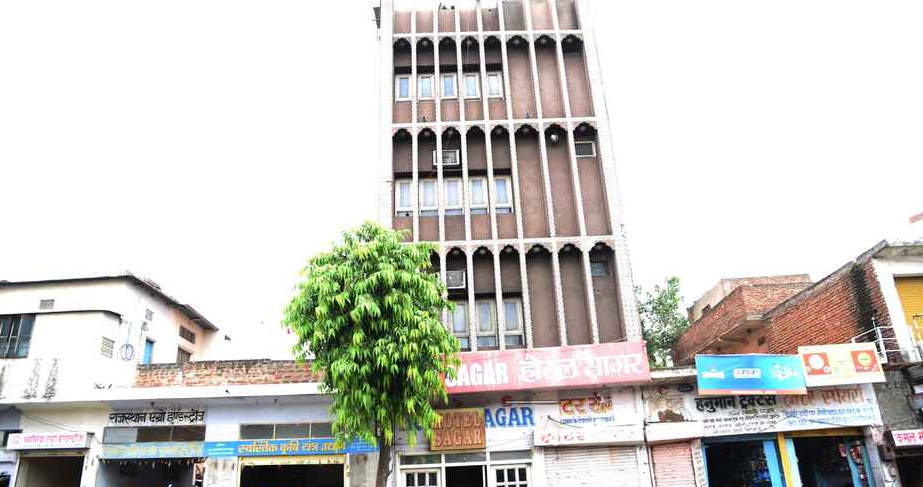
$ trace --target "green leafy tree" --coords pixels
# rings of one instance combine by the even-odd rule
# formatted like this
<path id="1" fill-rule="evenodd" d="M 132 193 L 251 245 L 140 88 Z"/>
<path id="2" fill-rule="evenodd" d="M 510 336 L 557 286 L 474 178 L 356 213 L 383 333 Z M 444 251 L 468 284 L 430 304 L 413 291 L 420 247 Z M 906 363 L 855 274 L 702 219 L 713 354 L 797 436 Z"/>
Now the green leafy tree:
<path id="1" fill-rule="evenodd" d="M 334 432 L 338 442 L 346 443 L 359 439 L 377 443 L 380 447 L 376 486 L 384 487 L 391 472 L 390 457 L 396 431 L 420 428 L 429 439 L 439 419 L 433 405 L 448 402 L 442 376 L 454 377 L 460 343 L 441 323 L 443 312 L 453 306 L 437 273 L 432 272 L 430 256 L 435 247 L 429 243 L 405 244 L 400 233 L 368 222 L 357 228 L 346 232 L 331 250 L 312 257 L 304 271 L 297 294 L 286 308 L 284 324 L 296 333 L 298 340 L 293 352 L 297 360 L 313 360 L 312 367 L 323 373 L 323 388 L 333 394 Z"/>
<path id="2" fill-rule="evenodd" d="M 636 288 L 643 337 L 646 342 L 649 359 L 653 367 L 667 367 L 672 366 L 671 351 L 677 340 L 689 326 L 687 316 L 682 312 L 681 305 L 680 279 L 674 276 L 667 278 L 663 286 L 655 285 L 652 291 L 645 291 L 640 286 Z"/>

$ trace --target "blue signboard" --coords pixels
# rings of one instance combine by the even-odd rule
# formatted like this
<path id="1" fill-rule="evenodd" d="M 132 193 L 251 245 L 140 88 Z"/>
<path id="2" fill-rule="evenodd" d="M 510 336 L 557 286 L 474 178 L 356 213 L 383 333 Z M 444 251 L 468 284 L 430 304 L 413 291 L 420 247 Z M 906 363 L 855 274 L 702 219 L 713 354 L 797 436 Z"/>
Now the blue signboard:
<path id="1" fill-rule="evenodd" d="M 696 355 L 697 382 L 700 395 L 806 395 L 806 388 L 802 364 L 799 355 L 775 355 L 746 354 L 742 355 Z"/>
<path id="2" fill-rule="evenodd" d="M 220 442 L 205 442 L 204 456 L 209 457 L 266 456 L 282 456 L 357 453 L 378 452 L 377 446 L 361 441 L 355 441 L 343 448 L 336 448 L 334 438 L 313 438 L 306 439 L 247 440 Z"/>

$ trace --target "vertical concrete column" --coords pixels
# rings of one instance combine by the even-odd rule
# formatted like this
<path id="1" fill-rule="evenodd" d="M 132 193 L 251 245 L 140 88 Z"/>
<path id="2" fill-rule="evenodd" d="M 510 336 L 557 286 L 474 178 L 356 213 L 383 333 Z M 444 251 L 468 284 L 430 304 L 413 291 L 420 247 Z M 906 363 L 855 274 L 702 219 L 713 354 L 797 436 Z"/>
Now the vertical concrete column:
<path id="1" fill-rule="evenodd" d="M 593 285 L 590 256 L 589 258 L 590 249 L 592 249 L 593 243 L 589 241 L 584 241 L 581 249 L 583 270 L 583 276 L 585 281 L 586 297 L 586 301 L 588 309 L 588 314 L 590 321 L 592 337 L 592 343 L 596 344 L 600 343 L 599 330 L 595 305 L 595 294 Z"/>
<path id="2" fill-rule="evenodd" d="M 477 351 L 477 325 L 475 303 L 476 305 L 474 287 L 475 283 L 474 278 L 473 253 L 477 249 L 469 245 L 465 249 L 466 257 L 467 279 L 468 303 L 470 346 L 471 351 Z"/>
<path id="3" fill-rule="evenodd" d="M 600 73 L 599 58 L 594 34 L 591 25 L 587 0 L 577 0 L 578 16 L 585 33 L 584 45 L 587 69 L 591 88 L 592 102 L 597 119 L 599 135 L 607 133 L 607 137 L 597 136 L 600 162 L 604 177 L 610 221 L 610 226 L 615 237 L 613 249 L 618 277 L 618 283 L 626 336 L 627 340 L 641 340 L 642 336 L 635 295 L 628 248 L 627 235 L 625 230 L 623 209 L 621 204 L 611 139 L 611 135 Z"/>
<path id="4" fill-rule="evenodd" d="M 519 255 L 519 262 L 520 276 L 522 284 L 522 300 L 524 324 L 526 343 L 527 348 L 533 348 L 531 313 L 526 258 L 526 249 L 521 238 L 518 245 Z"/>
<path id="5" fill-rule="evenodd" d="M 380 75 L 381 79 L 390 81 L 380 83 L 380 100 L 391 100 L 390 109 L 386 110 L 382 108 L 379 115 L 379 206 L 379 223 L 388 228 L 393 228 L 394 204 L 394 190 L 392 136 L 394 93 L 393 44 L 395 40 L 393 36 L 393 10 L 389 1 L 381 4 L 381 23 L 379 32 L 380 46 Z"/>
<path id="6" fill-rule="evenodd" d="M 411 143 L 412 167 L 412 183 L 411 187 L 413 206 L 413 241 L 418 243 L 419 239 L 420 226 L 419 221 L 420 215 L 419 192 L 419 172 L 418 168 L 419 150 L 419 126 L 417 125 L 418 111 L 417 82 L 417 64 L 416 37 L 411 37 L 410 43 L 411 49 L 411 73 L 410 84 L 411 106 L 411 129 L 412 139 Z M 415 32 L 416 28 L 416 12 L 413 8 L 411 11 L 411 32 Z"/>
<path id="7" fill-rule="evenodd" d="M 565 316 L 563 301 L 560 261 L 556 243 L 553 240 L 550 244 L 550 249 L 552 253 L 552 260 L 553 278 L 558 326 L 560 345 L 568 345 L 567 340 Z"/>

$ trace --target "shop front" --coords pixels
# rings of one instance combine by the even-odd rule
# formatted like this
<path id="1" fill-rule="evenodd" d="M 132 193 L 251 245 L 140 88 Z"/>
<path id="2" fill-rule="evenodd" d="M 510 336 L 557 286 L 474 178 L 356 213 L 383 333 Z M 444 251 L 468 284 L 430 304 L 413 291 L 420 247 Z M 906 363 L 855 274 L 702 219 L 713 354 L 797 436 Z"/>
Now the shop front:
<path id="1" fill-rule="evenodd" d="M 798 486 L 813 487 L 849 486 L 868 487 L 875 485 L 871 468 L 872 462 L 862 428 L 880 424 L 880 417 L 874 395 L 868 384 L 810 389 L 803 395 L 776 395 L 698 396 L 695 391 L 679 392 L 678 388 L 685 390 L 695 389 L 689 384 L 645 388 L 647 414 L 646 436 L 651 445 L 654 476 L 660 486 L 659 463 L 667 456 L 658 454 L 659 445 L 689 444 L 692 466 L 698 465 L 694 474 L 711 487 L 739 486 L 744 485 L 772 487 Z M 696 437 L 701 439 L 701 461 L 696 458 Z M 681 485 L 701 485 L 698 481 Z"/>
<path id="2" fill-rule="evenodd" d="M 204 470 L 205 410 L 200 408 L 176 409 L 114 410 L 108 416 L 108 421 L 103 433 L 96 487 L 120 487 L 126 485 L 137 487 L 159 487 L 167 485 L 178 487 L 202 487 L 204 482 Z"/>
<path id="3" fill-rule="evenodd" d="M 20 433 L 10 434 L 8 438 L 7 449 L 19 452 L 19 459 L 15 483 L 16 487 L 80 487 L 92 434 L 88 432 L 63 432 L 61 433 Z"/>
<path id="4" fill-rule="evenodd" d="M 205 442 L 204 455 L 211 459 L 233 459 L 237 461 L 237 486 L 243 487 L 286 486 L 337 487 L 349 485 L 348 460 L 350 454 L 365 454 L 377 451 L 376 447 L 360 442 L 355 442 L 339 449 L 333 438 L 329 438 L 329 423 L 324 423 L 326 438 L 303 438 L 263 439 L 216 442 Z M 269 426 L 277 436 L 280 427 L 284 431 L 292 427 L 302 427 L 302 425 L 285 424 L 281 425 L 260 425 L 261 429 Z M 311 436 L 309 427 L 301 436 Z"/>
<path id="5" fill-rule="evenodd" d="M 896 430 L 890 432 L 891 439 L 894 446 L 895 459 L 903 487 L 914 487 L 923 486 L 923 429 L 914 429 L 910 430 Z"/>

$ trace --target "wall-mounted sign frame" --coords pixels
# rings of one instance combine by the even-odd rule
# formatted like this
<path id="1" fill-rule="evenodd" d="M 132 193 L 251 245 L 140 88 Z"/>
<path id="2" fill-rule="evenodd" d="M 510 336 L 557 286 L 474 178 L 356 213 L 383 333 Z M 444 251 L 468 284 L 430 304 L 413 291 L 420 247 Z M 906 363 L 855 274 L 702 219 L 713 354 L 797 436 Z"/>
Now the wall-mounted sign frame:
<path id="1" fill-rule="evenodd" d="M 436 411 L 442 419 L 433 431 L 433 437 L 430 443 L 430 451 L 481 449 L 486 448 L 485 408 L 465 408 L 463 409 L 453 409 Z"/>
<path id="2" fill-rule="evenodd" d="M 798 348 L 805 372 L 805 383 L 809 387 L 882 382 L 886 381 L 875 343 L 849 343 L 841 344 L 814 346 L 803 346 Z"/>
<path id="3" fill-rule="evenodd" d="M 802 395 L 807 393 L 803 369 L 799 355 L 738 354 L 740 355 L 696 355 L 697 384 L 700 395 Z"/>

